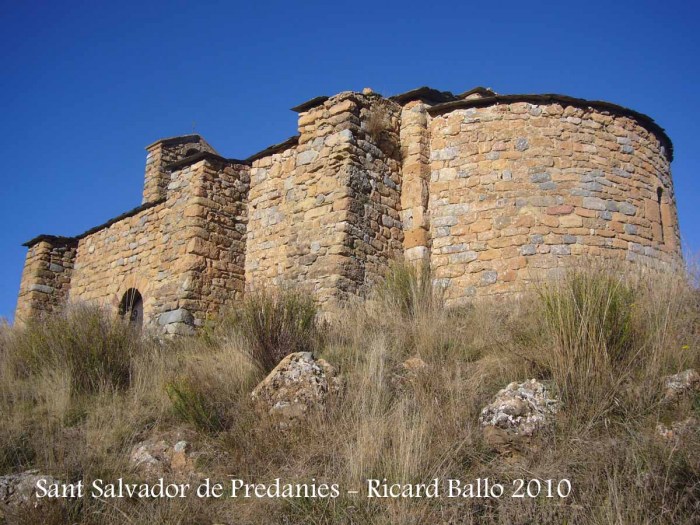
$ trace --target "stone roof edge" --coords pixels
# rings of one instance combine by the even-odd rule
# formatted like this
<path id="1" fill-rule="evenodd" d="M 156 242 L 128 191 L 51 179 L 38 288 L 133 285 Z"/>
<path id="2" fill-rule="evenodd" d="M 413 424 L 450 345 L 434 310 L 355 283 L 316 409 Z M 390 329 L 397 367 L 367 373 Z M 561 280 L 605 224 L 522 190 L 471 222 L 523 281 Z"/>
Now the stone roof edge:
<path id="1" fill-rule="evenodd" d="M 481 86 L 477 86 L 469 90 L 455 96 L 457 97 L 455 98 L 462 99 L 474 94 L 478 94 L 483 97 L 490 96 L 494 96 L 498 94 L 491 89 Z"/>
<path id="2" fill-rule="evenodd" d="M 455 101 L 475 93 L 483 95 L 493 95 L 496 93 L 489 89 L 479 86 L 458 95 L 456 95 L 449 91 L 442 91 L 426 86 L 422 86 L 387 98 L 401 105 L 405 105 L 409 102 L 416 100 L 421 100 L 430 104 L 438 104 L 451 101 Z M 290 109 L 298 113 L 307 111 L 321 105 L 332 97 L 326 96 L 317 96 Z"/>
<path id="3" fill-rule="evenodd" d="M 270 146 L 246 158 L 244 162 L 250 164 L 254 161 L 267 156 L 284 151 L 288 149 L 297 145 L 300 137 L 300 135 L 298 134 L 288 138 L 284 141 Z"/>
<path id="4" fill-rule="evenodd" d="M 658 137 L 666 149 L 666 154 L 669 161 L 673 161 L 673 144 L 666 131 L 649 116 L 631 109 L 610 102 L 577 98 L 559 94 L 514 94 L 512 95 L 498 95 L 480 98 L 456 100 L 434 106 L 428 109 L 428 113 L 432 116 L 438 116 L 459 109 L 482 107 L 503 103 L 527 102 L 536 104 L 557 103 L 579 107 L 588 107 L 626 116 L 632 117 Z"/>
<path id="5" fill-rule="evenodd" d="M 157 206 L 165 202 L 166 198 L 162 198 L 141 205 L 126 212 L 84 232 L 74 237 L 70 237 L 41 234 L 22 244 L 22 246 L 31 247 L 36 244 L 43 241 L 51 242 L 56 244 L 71 245 L 77 244 L 79 240 L 108 227 L 127 218 L 134 216 L 141 212 Z"/>
<path id="6" fill-rule="evenodd" d="M 249 165 L 248 161 L 244 160 L 228 158 L 223 157 L 217 154 L 206 151 L 201 151 L 199 152 L 164 166 L 164 169 L 168 171 L 173 171 L 193 164 L 203 160 L 207 160 L 224 164 L 234 164 Z"/>
<path id="7" fill-rule="evenodd" d="M 150 149 L 154 146 L 160 144 L 166 145 L 175 144 L 183 144 L 197 142 L 204 140 L 199 134 L 189 134 L 187 135 L 177 136 L 160 139 L 148 145 L 145 149 Z"/>
<path id="8" fill-rule="evenodd" d="M 64 245 L 68 246 L 77 244 L 78 240 L 76 237 L 70 237 L 60 236 L 45 234 L 41 234 L 22 244 L 22 246 L 31 247 L 40 242 L 45 241 L 58 245 Z"/>
<path id="9" fill-rule="evenodd" d="M 416 100 L 421 100 L 427 103 L 443 103 L 459 99 L 452 93 L 448 91 L 441 91 L 427 86 L 423 86 L 389 97 L 389 99 L 401 105 L 405 105 L 409 102 Z"/>
<path id="10" fill-rule="evenodd" d="M 307 111 L 313 108 L 322 104 L 330 98 L 329 96 L 318 96 L 311 99 L 289 109 L 295 112 L 299 113 Z"/>

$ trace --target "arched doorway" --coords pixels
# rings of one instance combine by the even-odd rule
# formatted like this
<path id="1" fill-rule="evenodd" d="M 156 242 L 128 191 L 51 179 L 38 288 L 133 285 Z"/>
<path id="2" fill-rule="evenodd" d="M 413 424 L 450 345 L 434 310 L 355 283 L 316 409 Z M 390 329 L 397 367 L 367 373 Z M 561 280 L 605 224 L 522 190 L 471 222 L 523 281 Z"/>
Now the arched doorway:
<path id="1" fill-rule="evenodd" d="M 119 307 L 119 315 L 123 318 L 129 321 L 130 324 L 140 329 L 143 324 L 143 299 L 139 291 L 134 288 L 130 288 L 121 299 Z"/>

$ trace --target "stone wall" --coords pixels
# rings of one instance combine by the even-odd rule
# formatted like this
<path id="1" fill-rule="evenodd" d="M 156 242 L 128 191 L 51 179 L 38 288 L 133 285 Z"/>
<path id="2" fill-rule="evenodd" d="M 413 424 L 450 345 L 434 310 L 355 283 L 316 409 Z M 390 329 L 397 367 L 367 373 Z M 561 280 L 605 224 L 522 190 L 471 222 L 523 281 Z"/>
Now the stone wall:
<path id="1" fill-rule="evenodd" d="M 679 268 L 682 262 L 670 166 L 672 147 L 663 130 L 646 116 L 606 103 L 585 101 L 557 95 L 500 95 L 481 87 L 459 95 L 421 88 L 387 99 L 369 90 L 316 98 L 297 107 L 299 135 L 242 161 L 220 157 L 198 134 L 165 139 L 148 146 L 143 206 L 75 238 L 42 236 L 30 241 L 17 310 L 18 319 L 54 310 L 67 300 L 95 302 L 116 310 L 128 289 L 136 288 L 143 298 L 145 322 L 169 333 L 187 333 L 235 303 L 245 291 L 292 286 L 312 292 L 323 310 L 331 311 L 344 299 L 365 294 L 396 258 L 430 264 L 451 305 L 479 296 L 519 292 L 534 280 L 553 278 L 568 265 L 581 264 L 585 257 L 609 258 L 660 270 Z"/>
<path id="2" fill-rule="evenodd" d="M 20 323 L 43 314 L 53 312 L 60 308 L 67 298 L 71 283 L 71 278 L 76 254 L 77 242 L 72 239 L 64 239 L 47 236 L 44 240 L 39 241 L 29 247 L 22 276 L 15 318 Z"/>
<path id="3" fill-rule="evenodd" d="M 322 304 L 360 292 L 383 271 L 389 258 L 402 250 L 398 210 L 400 186 L 398 134 L 398 106 L 378 96 L 346 92 L 300 113 L 298 145 L 256 160 L 252 164 L 246 261 L 246 284 L 248 291 L 267 286 L 301 285 L 314 293 Z"/>
<path id="4" fill-rule="evenodd" d="M 183 273 L 182 292 L 178 306 L 192 315 L 196 326 L 230 307 L 243 295 L 247 220 L 247 199 L 249 184 L 249 167 L 239 164 L 231 164 L 213 159 L 198 164 L 189 183 L 195 188 L 184 209 L 181 227 L 187 234 L 186 255 L 179 268 Z"/>
<path id="5" fill-rule="evenodd" d="M 161 313 L 178 309 L 181 284 L 181 262 L 186 253 L 186 236 L 180 222 L 183 209 L 182 205 L 170 210 L 164 201 L 156 205 L 87 236 L 80 240 L 70 297 L 71 301 L 84 301 L 102 305 L 115 311 L 127 290 L 134 288 L 142 294 L 144 305 L 144 318 L 149 324 L 157 321 Z"/>
<path id="6" fill-rule="evenodd" d="M 457 109 L 443 113 L 437 110 L 430 126 L 431 144 L 430 223 L 432 242 L 432 265 L 437 279 L 448 288 L 447 297 L 454 302 L 477 295 L 517 291 L 533 279 L 554 277 L 565 265 L 575 264 L 583 255 L 639 262 L 648 266 L 668 269 L 681 263 L 678 224 L 666 145 L 634 118 L 596 109 L 553 103 L 541 105 L 521 102 Z"/>
<path id="7" fill-rule="evenodd" d="M 236 299 L 243 288 L 243 271 L 245 216 L 245 201 L 243 196 L 247 193 L 247 167 L 229 164 L 216 159 L 206 160 L 183 166 L 169 174 L 168 195 L 167 199 L 80 239 L 69 299 L 73 301 L 84 301 L 101 304 L 115 310 L 128 289 L 135 288 L 142 294 L 144 305 L 144 319 L 151 325 L 160 325 L 168 333 L 190 332 L 192 326 L 201 325 L 208 316 Z"/>

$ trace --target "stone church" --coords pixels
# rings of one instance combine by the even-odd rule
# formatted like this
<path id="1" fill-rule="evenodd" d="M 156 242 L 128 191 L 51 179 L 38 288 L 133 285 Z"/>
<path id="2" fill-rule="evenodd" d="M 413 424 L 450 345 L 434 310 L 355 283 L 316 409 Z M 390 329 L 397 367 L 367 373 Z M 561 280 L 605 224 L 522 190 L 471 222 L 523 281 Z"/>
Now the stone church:
<path id="1" fill-rule="evenodd" d="M 482 87 L 458 94 L 423 87 L 388 98 L 368 90 L 315 98 L 292 109 L 298 114 L 298 134 L 245 159 L 225 158 L 197 134 L 159 140 L 147 147 L 142 205 L 77 236 L 39 235 L 25 244 L 28 248 L 16 313 L 18 322 L 59 309 L 68 302 L 82 301 L 100 304 L 134 321 L 172 334 L 189 333 L 248 292 L 265 287 L 296 286 L 312 292 L 322 309 L 334 309 L 349 297 L 363 294 L 383 275 L 392 259 L 429 263 L 437 283 L 445 288 L 447 304 L 458 304 L 476 297 L 519 292 L 536 280 L 553 278 L 564 268 L 591 257 L 619 260 L 654 270 L 671 271 L 683 265 L 670 166 L 674 149 L 665 131 L 648 116 L 608 102 L 584 100 L 561 95 L 501 95 Z"/>

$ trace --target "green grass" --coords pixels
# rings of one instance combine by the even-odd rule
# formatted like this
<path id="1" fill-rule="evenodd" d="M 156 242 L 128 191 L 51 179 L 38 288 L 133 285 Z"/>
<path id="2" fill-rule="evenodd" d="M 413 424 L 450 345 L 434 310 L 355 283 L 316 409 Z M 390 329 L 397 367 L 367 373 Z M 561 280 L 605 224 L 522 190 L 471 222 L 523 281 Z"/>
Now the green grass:
<path id="1" fill-rule="evenodd" d="M 198 385 L 185 378 L 179 378 L 166 383 L 165 389 L 173 405 L 174 410 L 181 420 L 192 425 L 199 430 L 206 432 L 217 432 L 223 429 L 224 425 L 222 419 L 208 398 L 198 389 Z"/>

